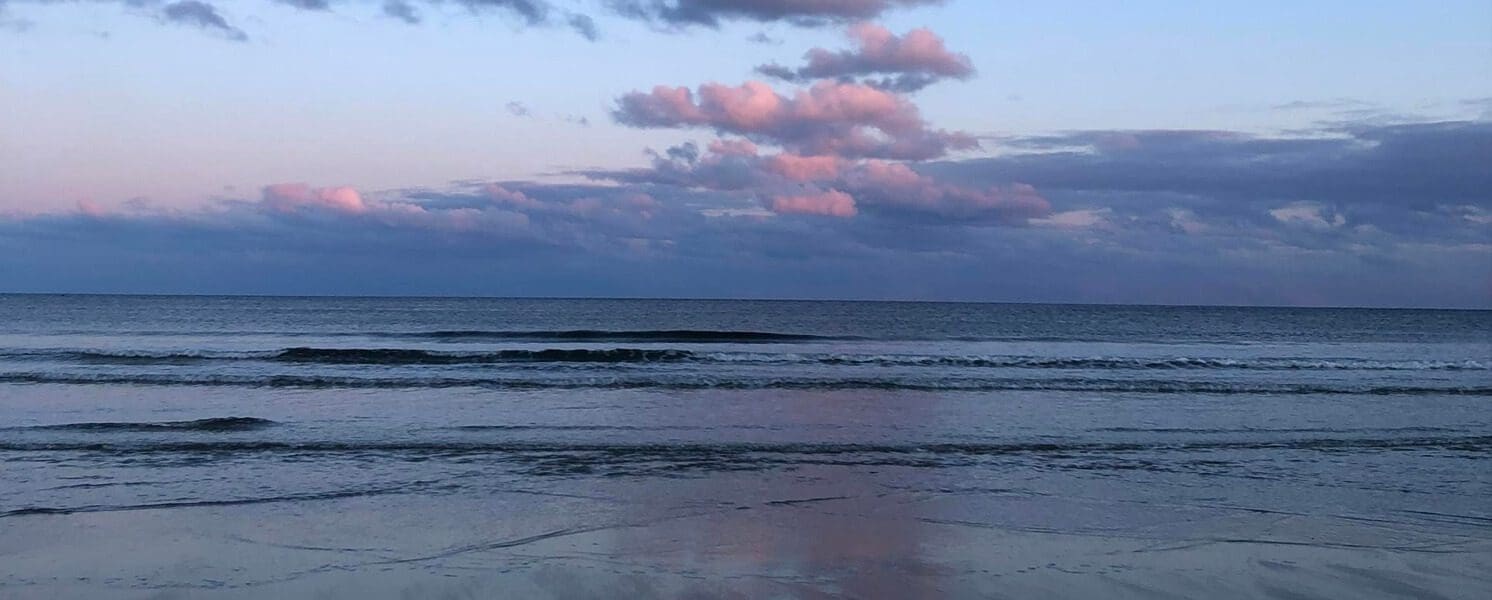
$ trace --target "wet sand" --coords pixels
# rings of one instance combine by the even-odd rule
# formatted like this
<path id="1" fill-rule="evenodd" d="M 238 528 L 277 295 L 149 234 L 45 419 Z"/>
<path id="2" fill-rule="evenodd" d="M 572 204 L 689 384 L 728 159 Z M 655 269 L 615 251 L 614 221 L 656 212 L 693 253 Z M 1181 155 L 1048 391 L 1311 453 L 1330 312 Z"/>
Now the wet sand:
<path id="1" fill-rule="evenodd" d="M 0 595 L 9 598 L 605 598 L 632 597 L 705 598 L 1492 598 L 1492 527 L 1473 518 L 1441 515 L 1411 523 L 1326 514 L 1298 514 L 1234 506 L 1182 505 L 1163 507 L 1119 494 L 1105 499 L 1047 495 L 1033 490 L 968 487 L 903 468 L 875 469 L 818 466 L 779 472 L 715 473 L 698 478 L 580 480 L 535 491 L 516 488 L 488 495 L 394 494 L 323 500 L 9 516 L 0 522 Z"/>

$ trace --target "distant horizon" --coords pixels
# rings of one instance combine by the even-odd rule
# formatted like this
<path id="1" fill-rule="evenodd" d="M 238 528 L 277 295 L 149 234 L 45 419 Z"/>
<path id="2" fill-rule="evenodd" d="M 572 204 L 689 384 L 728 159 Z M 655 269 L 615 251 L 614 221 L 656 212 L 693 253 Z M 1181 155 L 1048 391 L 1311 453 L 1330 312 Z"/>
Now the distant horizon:
<path id="1" fill-rule="evenodd" d="M 638 296 L 544 296 L 373 294 L 283 294 L 261 293 L 124 293 L 102 292 L 20 292 L 0 291 L 0 296 L 66 296 L 160 298 L 241 298 L 296 299 L 437 300 L 501 300 L 618 301 L 723 302 L 842 303 L 925 304 L 1016 306 L 1128 307 L 1133 308 L 1202 308 L 1346 310 L 1462 311 L 1492 311 L 1492 306 L 1383 306 L 1361 305 L 1293 305 L 1239 304 L 1178 304 L 1123 302 L 1022 301 L 847 298 L 730 297 L 660 297 Z"/>

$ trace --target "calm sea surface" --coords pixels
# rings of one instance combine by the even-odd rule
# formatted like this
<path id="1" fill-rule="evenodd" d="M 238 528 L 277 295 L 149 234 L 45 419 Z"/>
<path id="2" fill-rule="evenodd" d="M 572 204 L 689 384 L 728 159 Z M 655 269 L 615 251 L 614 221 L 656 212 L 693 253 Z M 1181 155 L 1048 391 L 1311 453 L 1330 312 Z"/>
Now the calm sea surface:
<path id="1" fill-rule="evenodd" d="M 1492 312 L 736 301 L 0 296 L 0 597 L 721 597 L 1398 597 L 1492 597 L 1492 425 Z"/>

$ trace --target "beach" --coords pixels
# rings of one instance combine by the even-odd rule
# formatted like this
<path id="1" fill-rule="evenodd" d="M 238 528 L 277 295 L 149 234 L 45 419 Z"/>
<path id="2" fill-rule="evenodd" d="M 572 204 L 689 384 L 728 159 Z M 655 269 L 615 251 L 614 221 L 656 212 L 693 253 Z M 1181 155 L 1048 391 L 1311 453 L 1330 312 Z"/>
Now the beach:
<path id="1" fill-rule="evenodd" d="M 0 296 L 0 308 L 17 317 L 0 326 L 0 596 L 8 598 L 597 598 L 630 597 L 709 598 L 1482 598 L 1492 594 L 1492 422 L 1486 312 L 781 302 Z"/>

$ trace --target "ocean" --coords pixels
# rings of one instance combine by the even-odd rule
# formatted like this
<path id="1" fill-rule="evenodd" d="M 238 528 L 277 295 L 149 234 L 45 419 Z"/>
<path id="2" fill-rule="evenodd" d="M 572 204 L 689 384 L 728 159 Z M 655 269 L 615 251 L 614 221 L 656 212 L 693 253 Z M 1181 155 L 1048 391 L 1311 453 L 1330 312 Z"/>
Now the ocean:
<path id="1" fill-rule="evenodd" d="M 779 301 L 205 297 L 0 295 L 0 598 L 489 598 L 783 598 L 1192 597 L 1225 598 L 1487 598 L 1492 587 L 1492 311 L 1174 307 Z"/>

